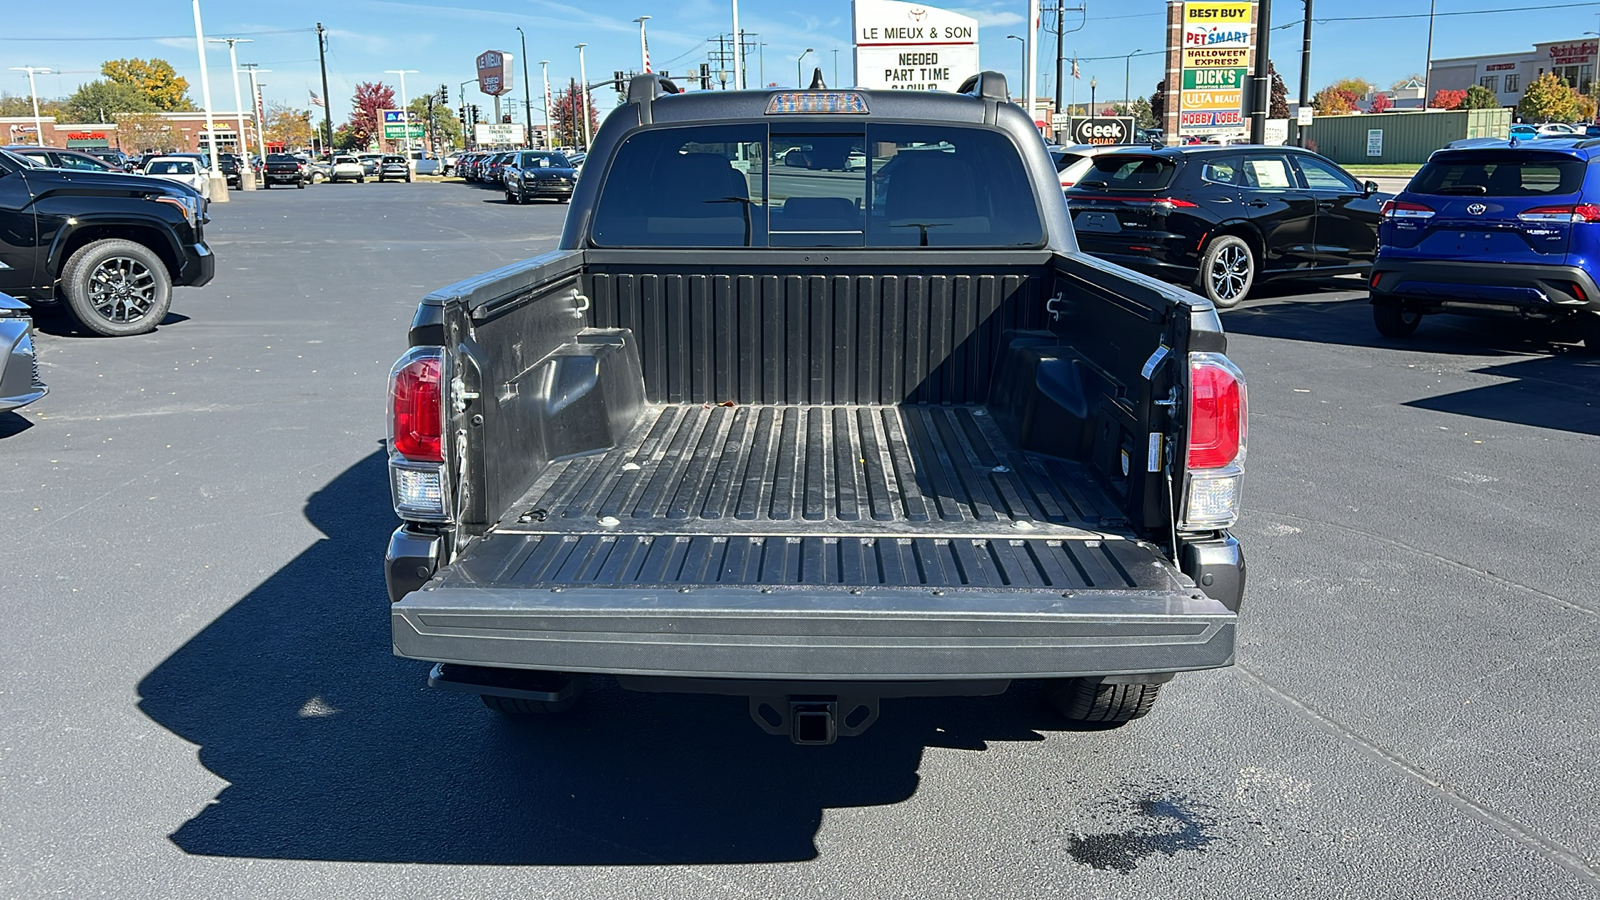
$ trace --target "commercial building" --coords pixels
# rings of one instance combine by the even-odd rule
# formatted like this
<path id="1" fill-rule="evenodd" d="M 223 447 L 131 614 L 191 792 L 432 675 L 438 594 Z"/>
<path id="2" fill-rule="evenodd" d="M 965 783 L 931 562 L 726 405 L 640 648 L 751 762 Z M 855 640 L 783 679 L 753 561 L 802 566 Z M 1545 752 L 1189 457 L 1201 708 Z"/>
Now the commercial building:
<path id="1" fill-rule="evenodd" d="M 42 116 L 43 142 L 37 139 L 33 116 L 0 117 L 0 144 L 43 144 L 47 146 L 74 148 L 116 147 L 130 154 L 152 150 L 193 152 L 208 149 L 210 136 L 206 133 L 205 112 L 118 114 L 114 123 L 58 123 L 54 116 Z M 219 111 L 212 114 L 219 150 L 233 151 L 237 142 L 237 113 L 230 111 Z M 244 119 L 248 146 L 256 146 L 255 124 L 249 114 Z"/>
<path id="2" fill-rule="evenodd" d="M 1436 92 L 1442 90 L 1464 90 L 1476 83 L 1494 92 L 1503 106 L 1516 106 L 1529 82 L 1548 72 L 1553 72 L 1581 93 L 1589 94 L 1594 82 L 1596 57 L 1600 44 L 1589 37 L 1572 40 L 1537 43 L 1532 51 L 1434 60 L 1430 64 L 1429 90 Z"/>

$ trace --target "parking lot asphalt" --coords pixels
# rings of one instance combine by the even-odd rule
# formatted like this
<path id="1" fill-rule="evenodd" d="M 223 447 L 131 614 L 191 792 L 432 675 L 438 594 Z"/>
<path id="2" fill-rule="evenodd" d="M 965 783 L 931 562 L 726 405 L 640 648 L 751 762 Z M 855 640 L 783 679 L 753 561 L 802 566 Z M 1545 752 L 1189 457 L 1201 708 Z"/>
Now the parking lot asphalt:
<path id="1" fill-rule="evenodd" d="M 1407 344 L 1378 338 L 1358 281 L 1270 290 L 1225 315 L 1231 355 L 1247 373 L 1252 416 L 1241 536 L 1251 564 L 1236 668 L 1178 677 L 1149 717 L 1115 732 L 1064 732 L 1032 683 L 998 698 L 888 701 L 872 731 L 830 747 L 796 747 L 758 731 L 737 698 L 629 694 L 605 684 L 568 718 L 527 724 L 496 718 L 470 697 L 428 690 L 425 664 L 391 657 L 380 559 L 393 524 L 383 460 L 385 381 L 418 298 L 429 290 L 554 246 L 565 205 L 506 206 L 495 192 L 454 183 L 339 185 L 235 196 L 208 227 L 219 275 L 207 288 L 177 290 L 167 324 L 142 338 L 98 339 L 75 335 L 63 316 L 41 316 L 42 371 L 52 394 L 20 413 L 0 414 L 0 513 L 14 546 L 1 570 L 0 896 L 229 897 L 1542 897 L 1600 897 L 1600 705 L 1597 478 L 1600 363 L 1533 326 L 1430 318 Z"/>

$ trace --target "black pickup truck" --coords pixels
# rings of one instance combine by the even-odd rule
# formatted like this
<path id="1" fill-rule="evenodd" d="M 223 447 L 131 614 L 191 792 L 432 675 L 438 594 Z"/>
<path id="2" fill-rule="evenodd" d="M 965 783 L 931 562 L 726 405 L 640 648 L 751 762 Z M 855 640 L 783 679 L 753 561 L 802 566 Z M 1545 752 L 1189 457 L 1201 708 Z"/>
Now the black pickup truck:
<path id="1" fill-rule="evenodd" d="M 297 188 L 303 189 L 310 179 L 309 167 L 296 157 L 286 154 L 270 154 L 264 159 L 262 187 L 268 189 L 277 184 L 292 184 Z"/>
<path id="2" fill-rule="evenodd" d="M 205 286 L 214 277 L 215 260 L 203 237 L 206 202 L 196 190 L 169 180 L 124 174 L 42 168 L 0 150 L 0 290 L 35 305 L 52 303 L 63 297 L 75 318 L 88 330 L 106 336 L 141 334 L 155 329 L 168 313 L 173 286 Z"/>
<path id="3" fill-rule="evenodd" d="M 593 674 L 611 676 L 626 690 L 743 695 L 758 726 L 805 744 L 858 734 L 878 718 L 879 699 L 920 695 L 998 695 L 1015 679 L 1040 679 L 1068 721 L 1107 728 L 1144 715 L 1173 673 L 1231 665 L 1245 569 L 1234 523 L 1246 439 L 1245 388 L 1210 302 L 1079 252 L 1047 149 L 997 73 L 983 73 L 957 93 L 812 90 L 681 93 L 657 76 L 640 76 L 599 132 L 556 251 L 450 286 L 423 299 L 391 379 L 390 481 L 399 518 L 385 559 L 395 654 L 433 662 L 432 685 L 478 694 L 500 712 L 541 715 L 570 707 Z"/>

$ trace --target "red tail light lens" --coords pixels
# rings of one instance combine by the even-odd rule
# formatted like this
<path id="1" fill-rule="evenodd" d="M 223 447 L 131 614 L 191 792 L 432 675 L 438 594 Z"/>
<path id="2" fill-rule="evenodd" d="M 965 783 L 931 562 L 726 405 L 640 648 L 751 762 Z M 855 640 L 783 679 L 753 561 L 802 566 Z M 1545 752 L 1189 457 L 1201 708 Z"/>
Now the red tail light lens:
<path id="1" fill-rule="evenodd" d="M 1183 199 L 1168 197 L 1118 197 L 1117 200 L 1128 203 L 1147 203 L 1166 206 L 1170 208 L 1197 208 L 1197 204 Z"/>
<path id="2" fill-rule="evenodd" d="M 1246 391 L 1242 374 L 1224 355 L 1211 353 L 1193 353 L 1190 360 L 1191 376 L 1187 462 L 1188 469 L 1215 469 L 1242 461 L 1246 447 L 1247 419 Z"/>
<path id="3" fill-rule="evenodd" d="M 1600 221 L 1600 207 L 1593 204 L 1577 204 L 1534 207 L 1518 214 L 1518 220 L 1536 222 L 1579 223 Z"/>
<path id="4" fill-rule="evenodd" d="M 1390 219 L 1423 219 L 1430 218 L 1435 215 L 1435 211 L 1426 205 L 1410 201 L 1400 200 L 1390 200 L 1384 202 L 1380 210 L 1380 217 Z"/>
<path id="5" fill-rule="evenodd" d="M 416 348 L 400 359 L 391 375 L 391 437 L 394 451 L 410 460 L 442 463 L 442 356 L 438 348 Z"/>

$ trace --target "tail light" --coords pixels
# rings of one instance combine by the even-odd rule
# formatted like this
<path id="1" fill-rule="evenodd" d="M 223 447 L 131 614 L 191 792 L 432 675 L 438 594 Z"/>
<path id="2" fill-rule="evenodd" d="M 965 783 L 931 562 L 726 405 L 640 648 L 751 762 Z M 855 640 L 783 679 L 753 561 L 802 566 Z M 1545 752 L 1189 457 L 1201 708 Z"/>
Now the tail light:
<path id="1" fill-rule="evenodd" d="M 1198 208 L 1198 204 L 1178 198 L 1170 197 L 1116 197 L 1117 201 L 1129 203 L 1147 203 L 1158 206 L 1163 206 L 1169 209 L 1176 208 Z"/>
<path id="2" fill-rule="evenodd" d="M 1420 203 L 1403 200 L 1389 200 L 1384 202 L 1380 209 L 1380 217 L 1387 219 L 1426 219 L 1434 216 L 1435 212 L 1432 208 Z"/>
<path id="3" fill-rule="evenodd" d="M 1558 205 L 1535 207 L 1518 214 L 1518 219 L 1526 222 L 1571 223 L 1600 222 L 1600 207 L 1593 204 L 1578 204 L 1574 205 Z"/>
<path id="4" fill-rule="evenodd" d="M 448 484 L 444 464 L 444 362 L 442 349 L 437 347 L 418 347 L 409 351 L 398 360 L 390 374 L 390 468 L 392 493 L 396 512 L 402 519 L 441 522 L 449 521 Z"/>
<path id="5" fill-rule="evenodd" d="M 1183 515 L 1180 527 L 1192 530 L 1223 528 L 1232 525 L 1238 518 L 1242 469 L 1247 447 L 1248 418 L 1246 386 L 1242 373 L 1225 355 L 1214 353 L 1191 353 L 1190 358 L 1190 398 Z"/>

